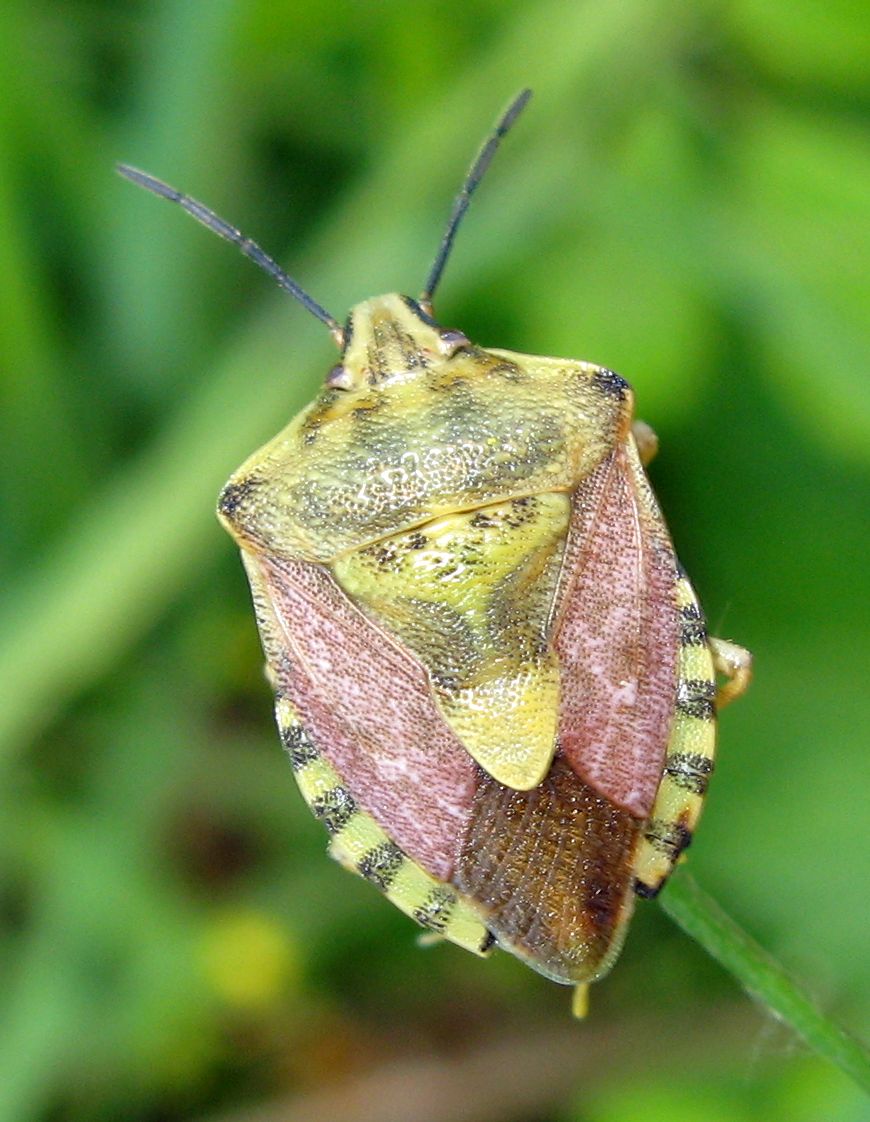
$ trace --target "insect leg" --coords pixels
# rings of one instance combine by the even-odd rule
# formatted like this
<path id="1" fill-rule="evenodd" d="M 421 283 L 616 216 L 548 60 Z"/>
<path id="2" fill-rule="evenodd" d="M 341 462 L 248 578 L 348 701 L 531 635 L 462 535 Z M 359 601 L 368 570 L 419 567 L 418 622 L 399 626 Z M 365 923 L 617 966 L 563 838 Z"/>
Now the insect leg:
<path id="1" fill-rule="evenodd" d="M 642 463 L 645 468 L 650 463 L 657 453 L 659 445 L 658 437 L 652 427 L 642 420 L 635 420 L 632 424 L 632 433 Z"/>
<path id="2" fill-rule="evenodd" d="M 739 697 L 745 692 L 750 683 L 752 675 L 752 653 L 745 649 L 727 640 L 710 637 L 708 641 L 711 649 L 714 667 L 717 673 L 724 675 L 729 680 L 717 689 L 716 704 L 720 708 Z"/>
<path id="3" fill-rule="evenodd" d="M 572 1000 L 572 1015 L 578 1019 L 585 1019 L 588 1014 L 589 1004 L 589 983 L 581 983 L 574 986 Z"/>

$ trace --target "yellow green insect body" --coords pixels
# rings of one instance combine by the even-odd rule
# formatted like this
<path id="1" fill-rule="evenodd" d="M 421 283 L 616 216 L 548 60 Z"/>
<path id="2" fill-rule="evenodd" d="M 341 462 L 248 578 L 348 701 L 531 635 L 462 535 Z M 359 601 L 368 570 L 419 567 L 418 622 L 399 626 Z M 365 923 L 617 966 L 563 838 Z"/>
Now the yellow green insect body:
<path id="1" fill-rule="evenodd" d="M 250 581 L 281 733 L 303 795 L 331 835 L 331 855 L 370 881 L 423 927 L 481 955 L 500 945 L 555 981 L 583 988 L 608 970 L 620 948 L 635 894 L 655 895 L 693 834 L 713 764 L 717 667 L 729 671 L 736 694 L 749 676 L 746 652 L 708 640 L 698 601 L 679 565 L 643 467 L 654 438 L 633 421 L 633 394 L 623 378 L 597 365 L 481 347 L 433 320 L 430 302 L 459 221 L 497 143 L 528 98 L 524 93 L 507 112 L 471 170 L 421 299 L 388 294 L 357 304 L 343 328 L 257 248 L 199 204 L 137 171 L 124 174 L 181 205 L 251 255 L 329 326 L 342 352 L 315 401 L 234 473 L 220 495 L 219 516 L 240 547 Z"/>

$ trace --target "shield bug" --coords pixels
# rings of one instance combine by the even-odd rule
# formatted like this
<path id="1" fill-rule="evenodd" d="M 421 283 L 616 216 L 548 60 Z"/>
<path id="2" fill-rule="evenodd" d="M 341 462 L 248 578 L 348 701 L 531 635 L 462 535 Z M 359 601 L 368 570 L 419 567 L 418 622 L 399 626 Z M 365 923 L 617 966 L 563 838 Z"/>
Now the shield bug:
<path id="1" fill-rule="evenodd" d="M 302 794 L 331 836 L 330 852 L 430 932 L 482 956 L 500 945 L 549 978 L 576 987 L 575 1010 L 583 1011 L 587 984 L 605 974 L 620 950 L 635 895 L 655 896 L 692 837 L 713 768 L 717 670 L 729 678 L 717 700 L 729 700 L 748 684 L 751 659 L 741 648 L 709 638 L 695 592 L 680 566 L 644 469 L 657 444 L 651 429 L 633 419 L 633 391 L 621 376 L 596 364 L 481 347 L 433 318 L 432 301 L 460 221 L 502 137 L 531 96 L 524 90 L 504 113 L 473 164 L 456 201 L 421 297 L 386 294 L 355 305 L 343 326 L 310 297 L 259 247 L 199 203 L 138 170 L 122 167 L 121 174 L 181 207 L 242 250 L 329 328 L 341 352 L 316 399 L 234 473 L 219 496 L 219 518 L 241 548 L 276 701 L 277 724 Z"/>

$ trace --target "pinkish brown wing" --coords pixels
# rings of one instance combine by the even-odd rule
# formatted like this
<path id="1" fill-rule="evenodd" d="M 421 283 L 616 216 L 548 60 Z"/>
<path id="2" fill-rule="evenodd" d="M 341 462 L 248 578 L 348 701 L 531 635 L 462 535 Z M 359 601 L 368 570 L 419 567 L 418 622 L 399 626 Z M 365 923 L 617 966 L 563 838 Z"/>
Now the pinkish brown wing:
<path id="1" fill-rule="evenodd" d="M 405 853 L 439 880 L 450 881 L 474 794 L 476 765 L 437 711 L 425 671 L 354 606 L 324 567 L 249 553 L 245 565 L 256 566 L 259 581 L 252 576 L 252 587 L 267 590 L 271 611 L 282 633 L 276 643 L 263 636 L 278 686 L 293 702 L 311 740 L 349 786 L 353 801 L 370 814 Z M 268 613 L 258 611 L 263 628 Z"/>
<path id="2" fill-rule="evenodd" d="M 649 815 L 661 777 L 676 693 L 679 622 L 676 588 L 677 565 L 670 539 L 632 443 L 619 446 L 577 489 L 555 616 L 554 641 L 562 666 L 559 736 L 561 749 L 579 777 L 613 803 L 642 819 Z"/>

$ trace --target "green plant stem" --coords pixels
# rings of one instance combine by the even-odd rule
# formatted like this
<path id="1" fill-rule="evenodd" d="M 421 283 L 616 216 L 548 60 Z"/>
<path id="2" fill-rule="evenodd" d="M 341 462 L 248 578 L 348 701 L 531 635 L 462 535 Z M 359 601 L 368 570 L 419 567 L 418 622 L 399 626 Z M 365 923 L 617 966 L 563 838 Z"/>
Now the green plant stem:
<path id="1" fill-rule="evenodd" d="M 870 1092 L 870 1052 L 856 1039 L 824 1013 L 776 960 L 747 934 L 687 873 L 680 870 L 659 899 L 665 913 L 739 981 L 748 992 L 794 1030 L 814 1052 L 831 1062 Z"/>

